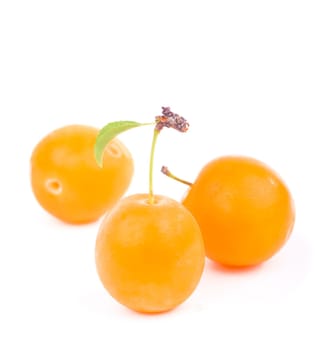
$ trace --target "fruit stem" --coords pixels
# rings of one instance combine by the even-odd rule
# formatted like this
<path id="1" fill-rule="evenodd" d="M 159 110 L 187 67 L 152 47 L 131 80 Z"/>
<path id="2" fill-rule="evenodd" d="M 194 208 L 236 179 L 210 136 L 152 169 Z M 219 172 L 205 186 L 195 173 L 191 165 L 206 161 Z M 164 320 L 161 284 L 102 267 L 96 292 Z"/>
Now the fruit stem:
<path id="1" fill-rule="evenodd" d="M 192 183 L 187 181 L 180 178 L 179 178 L 170 172 L 168 168 L 166 166 L 162 166 L 161 171 L 162 173 L 171 178 L 175 180 L 191 187 L 193 185 Z"/>
<path id="2" fill-rule="evenodd" d="M 154 204 L 153 182 L 153 172 L 154 162 L 155 146 L 160 132 L 155 126 L 154 130 L 152 142 L 150 157 L 149 170 L 149 202 L 150 204 Z"/>
<path id="3" fill-rule="evenodd" d="M 154 159 L 155 147 L 157 140 L 159 134 L 163 128 L 172 128 L 180 132 L 185 132 L 188 130 L 189 124 L 186 119 L 181 116 L 177 114 L 172 112 L 169 107 L 162 107 L 162 115 L 155 117 L 155 125 L 152 142 L 150 158 L 149 171 L 149 203 L 154 205 L 153 182 L 153 171 Z M 188 184 L 190 183 L 185 182 Z"/>

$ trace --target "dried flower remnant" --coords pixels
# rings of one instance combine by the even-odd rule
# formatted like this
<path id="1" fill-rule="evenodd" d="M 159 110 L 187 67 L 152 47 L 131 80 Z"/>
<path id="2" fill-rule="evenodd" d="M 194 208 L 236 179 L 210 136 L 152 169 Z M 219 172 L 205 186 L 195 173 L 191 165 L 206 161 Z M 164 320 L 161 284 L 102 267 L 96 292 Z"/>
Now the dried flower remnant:
<path id="1" fill-rule="evenodd" d="M 189 129 L 189 124 L 185 118 L 177 114 L 172 112 L 169 107 L 162 107 L 162 115 L 155 118 L 156 124 L 156 129 L 157 131 L 161 131 L 164 127 L 171 128 L 181 132 L 185 132 Z"/>

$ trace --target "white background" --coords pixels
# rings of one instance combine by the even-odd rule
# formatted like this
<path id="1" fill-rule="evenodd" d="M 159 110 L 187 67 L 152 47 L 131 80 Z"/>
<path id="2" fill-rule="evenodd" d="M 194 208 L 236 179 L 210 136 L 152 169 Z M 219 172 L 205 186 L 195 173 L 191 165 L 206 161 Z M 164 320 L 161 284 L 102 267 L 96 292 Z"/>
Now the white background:
<path id="1" fill-rule="evenodd" d="M 316 0 L 220 1 L 144 1 L 0 0 L 0 96 L 1 142 L 0 323 L 0 349 L 181 349 L 186 347 L 208 349 L 319 349 L 318 329 L 319 229 L 318 221 L 319 175 L 318 167 L 319 57 L 319 6 Z M 160 113 L 162 106 L 169 106 L 190 121 L 190 131 L 184 135 L 165 129 L 158 141 L 155 164 L 155 191 L 179 199 L 187 188 L 159 174 L 160 165 L 166 164 L 178 175 L 192 181 L 204 163 L 219 155 L 242 154 L 255 157 L 269 164 L 284 178 L 296 201 L 297 219 L 291 239 L 279 253 L 260 267 L 236 272 L 224 270 L 208 262 L 201 281 L 195 292 L 183 305 L 169 313 L 155 316 L 140 315 L 123 308 L 104 291 L 95 272 L 94 245 L 99 223 L 77 227 L 62 224 L 43 211 L 33 197 L 29 183 L 29 160 L 33 147 L 48 132 L 60 126 L 75 123 L 101 127 L 109 121 L 125 119 L 147 122 Z M 147 192 L 147 167 L 152 133 L 150 127 L 131 131 L 121 137 L 133 154 L 135 161 L 135 176 L 128 193 Z"/>

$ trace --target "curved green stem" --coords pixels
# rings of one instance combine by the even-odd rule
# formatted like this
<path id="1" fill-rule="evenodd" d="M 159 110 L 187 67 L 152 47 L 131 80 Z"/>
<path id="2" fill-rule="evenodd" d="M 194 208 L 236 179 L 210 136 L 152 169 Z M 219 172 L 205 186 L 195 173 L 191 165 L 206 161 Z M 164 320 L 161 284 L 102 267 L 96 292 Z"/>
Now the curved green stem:
<path id="1" fill-rule="evenodd" d="M 149 170 L 149 203 L 152 204 L 154 203 L 153 183 L 153 169 L 154 161 L 155 147 L 159 133 L 161 132 L 155 128 L 154 130 L 152 142 L 150 157 Z"/>
<path id="2" fill-rule="evenodd" d="M 192 183 L 182 179 L 176 176 L 172 173 L 169 170 L 166 166 L 162 166 L 161 171 L 162 173 L 171 178 L 179 182 L 189 186 L 191 187 L 193 185 Z"/>

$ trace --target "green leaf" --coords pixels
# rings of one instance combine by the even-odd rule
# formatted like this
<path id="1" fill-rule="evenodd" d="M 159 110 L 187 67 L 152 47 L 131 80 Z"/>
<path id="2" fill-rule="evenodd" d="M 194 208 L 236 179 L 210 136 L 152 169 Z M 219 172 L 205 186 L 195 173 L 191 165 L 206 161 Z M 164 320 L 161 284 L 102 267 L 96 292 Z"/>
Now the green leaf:
<path id="1" fill-rule="evenodd" d="M 96 139 L 94 150 L 94 155 L 97 162 L 100 167 L 104 166 L 103 165 L 103 156 L 104 150 L 108 143 L 114 138 L 121 133 L 130 129 L 146 125 L 150 125 L 154 123 L 140 123 L 132 121 L 117 121 L 109 123 L 100 130 Z"/>

